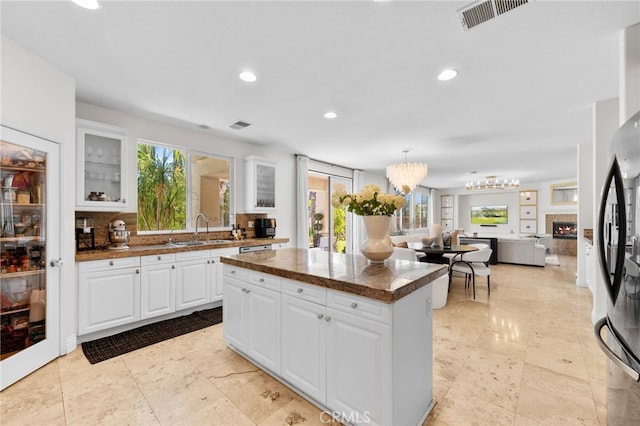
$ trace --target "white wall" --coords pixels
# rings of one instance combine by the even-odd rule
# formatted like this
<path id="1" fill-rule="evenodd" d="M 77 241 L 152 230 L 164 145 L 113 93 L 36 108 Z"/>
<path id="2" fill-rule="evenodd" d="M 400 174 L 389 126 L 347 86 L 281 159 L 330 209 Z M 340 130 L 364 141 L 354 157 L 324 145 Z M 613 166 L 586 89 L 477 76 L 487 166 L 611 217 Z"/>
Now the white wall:
<path id="1" fill-rule="evenodd" d="M 59 246 L 60 257 L 65 261 L 60 268 L 60 354 L 64 354 L 75 348 L 75 325 L 76 293 L 74 259 L 75 250 L 74 239 L 75 152 L 75 83 L 74 79 L 23 48 L 7 37 L 1 35 L 1 118 L 2 124 L 60 144 L 60 196 L 61 200 L 60 215 L 60 235 L 70 237 L 61 239 Z M 51 240 L 48 244 L 57 244 Z"/>
<path id="2" fill-rule="evenodd" d="M 273 149 L 223 137 L 195 129 L 193 130 L 162 123 L 148 119 L 82 102 L 77 102 L 76 107 L 76 115 L 80 118 L 117 126 L 127 129 L 130 143 L 127 158 L 128 176 L 136 176 L 136 143 L 139 138 L 159 143 L 194 149 L 209 153 L 235 158 L 234 195 L 234 207 L 236 213 L 246 213 L 244 191 L 245 185 L 244 156 L 255 155 L 277 162 L 276 173 L 276 212 L 268 216 L 277 218 L 277 237 L 288 237 L 293 243 L 295 239 L 295 159 L 294 155 Z M 137 191 L 137 183 L 135 179 L 129 179 L 127 193 L 135 195 Z M 137 198 L 130 196 L 132 201 L 131 212 L 136 212 Z"/>
<path id="3" fill-rule="evenodd" d="M 476 232 L 482 236 L 519 236 L 519 191 L 526 190 L 537 190 L 537 234 L 545 234 L 545 215 L 552 214 L 578 214 L 578 205 L 551 205 L 551 185 L 560 183 L 575 182 L 576 177 L 567 177 L 566 179 L 529 184 L 524 185 L 514 190 L 489 191 L 485 192 L 475 191 L 471 192 L 463 188 L 454 188 L 437 190 L 433 201 L 435 206 L 434 223 L 440 223 L 440 194 L 454 194 L 454 229 L 463 229 L 467 235 Z M 470 224 L 470 207 L 481 205 L 508 205 L 508 224 L 494 227 L 485 227 Z"/>

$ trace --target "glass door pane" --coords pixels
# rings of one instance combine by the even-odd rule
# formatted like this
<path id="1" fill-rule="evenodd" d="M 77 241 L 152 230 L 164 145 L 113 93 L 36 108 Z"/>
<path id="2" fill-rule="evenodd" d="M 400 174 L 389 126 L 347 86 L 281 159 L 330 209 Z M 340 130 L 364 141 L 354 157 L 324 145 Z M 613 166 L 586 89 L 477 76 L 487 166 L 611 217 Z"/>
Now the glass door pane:
<path id="1" fill-rule="evenodd" d="M 60 332 L 59 328 L 60 304 L 60 272 L 59 243 L 60 239 L 59 190 L 60 175 L 59 144 L 11 129 L 0 125 L 0 329 L 0 391 L 59 356 L 60 352 Z"/>
<path id="2" fill-rule="evenodd" d="M 334 209 L 331 205 L 331 194 L 340 188 L 350 193 L 352 184 L 350 179 L 332 176 L 316 172 L 309 172 L 308 184 L 309 190 L 308 208 L 309 216 L 309 247 L 327 251 L 333 251 L 341 253 L 352 253 L 351 231 L 352 215 L 346 213 L 345 209 Z"/>
<path id="3" fill-rule="evenodd" d="M 0 359 L 6 359 L 46 339 L 46 254 L 46 192 L 47 153 L 16 144 L 0 141 L 0 181 L 2 185 L 2 197 L 0 201 L 0 220 L 2 227 L 0 238 L 0 294 L 1 298 L 0 313 L 1 332 Z"/>

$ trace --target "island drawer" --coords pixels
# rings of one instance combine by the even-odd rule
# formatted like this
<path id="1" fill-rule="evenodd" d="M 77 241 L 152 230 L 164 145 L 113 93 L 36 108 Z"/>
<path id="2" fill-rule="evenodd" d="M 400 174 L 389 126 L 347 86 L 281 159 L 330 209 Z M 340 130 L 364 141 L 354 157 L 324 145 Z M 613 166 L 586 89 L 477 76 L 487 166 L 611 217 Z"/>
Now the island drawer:
<path id="1" fill-rule="evenodd" d="M 224 277 L 233 278 L 245 282 L 247 278 L 247 269 L 227 264 L 223 264 L 224 268 L 223 269 L 223 273 Z"/>
<path id="2" fill-rule="evenodd" d="M 283 279 L 283 293 L 293 297 L 305 300 L 322 305 L 326 305 L 326 288 L 288 279 Z"/>
<path id="3" fill-rule="evenodd" d="M 387 324 L 391 324 L 392 320 L 392 305 L 384 303 L 367 298 L 339 291 L 327 289 L 327 307 L 331 308 L 355 315 L 359 317 L 378 321 Z"/>
<path id="4" fill-rule="evenodd" d="M 281 292 L 281 281 L 280 277 L 252 270 L 247 270 L 247 282 L 255 285 L 261 287 L 270 289 L 275 291 L 279 293 Z"/>

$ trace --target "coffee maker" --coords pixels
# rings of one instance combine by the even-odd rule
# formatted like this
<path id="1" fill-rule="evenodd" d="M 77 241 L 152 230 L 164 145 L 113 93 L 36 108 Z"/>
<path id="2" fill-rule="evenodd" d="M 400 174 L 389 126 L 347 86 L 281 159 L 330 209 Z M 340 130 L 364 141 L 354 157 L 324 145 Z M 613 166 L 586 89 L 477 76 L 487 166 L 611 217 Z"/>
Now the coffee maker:
<path id="1" fill-rule="evenodd" d="M 276 233 L 276 218 L 256 218 L 254 222 L 254 226 L 256 238 L 271 238 L 275 237 Z"/>
<path id="2" fill-rule="evenodd" d="M 93 224 L 93 219 L 89 218 L 77 218 L 76 221 L 76 251 L 95 250 L 95 236 Z"/>

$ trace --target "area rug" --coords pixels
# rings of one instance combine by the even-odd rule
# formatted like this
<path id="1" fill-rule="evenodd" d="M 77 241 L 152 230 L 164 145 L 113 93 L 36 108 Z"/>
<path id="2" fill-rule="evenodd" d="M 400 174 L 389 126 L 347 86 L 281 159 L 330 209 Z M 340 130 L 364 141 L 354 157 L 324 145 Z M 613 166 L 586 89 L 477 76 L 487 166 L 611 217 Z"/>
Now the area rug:
<path id="1" fill-rule="evenodd" d="M 550 254 L 545 257 L 545 264 L 553 266 L 560 266 L 560 262 L 558 256 L 555 254 Z"/>
<path id="2" fill-rule="evenodd" d="M 83 352 L 90 363 L 94 364 L 156 343 L 214 325 L 222 322 L 222 307 L 214 308 L 195 312 L 191 314 L 162 321 L 144 326 L 92 341 L 82 343 Z"/>

